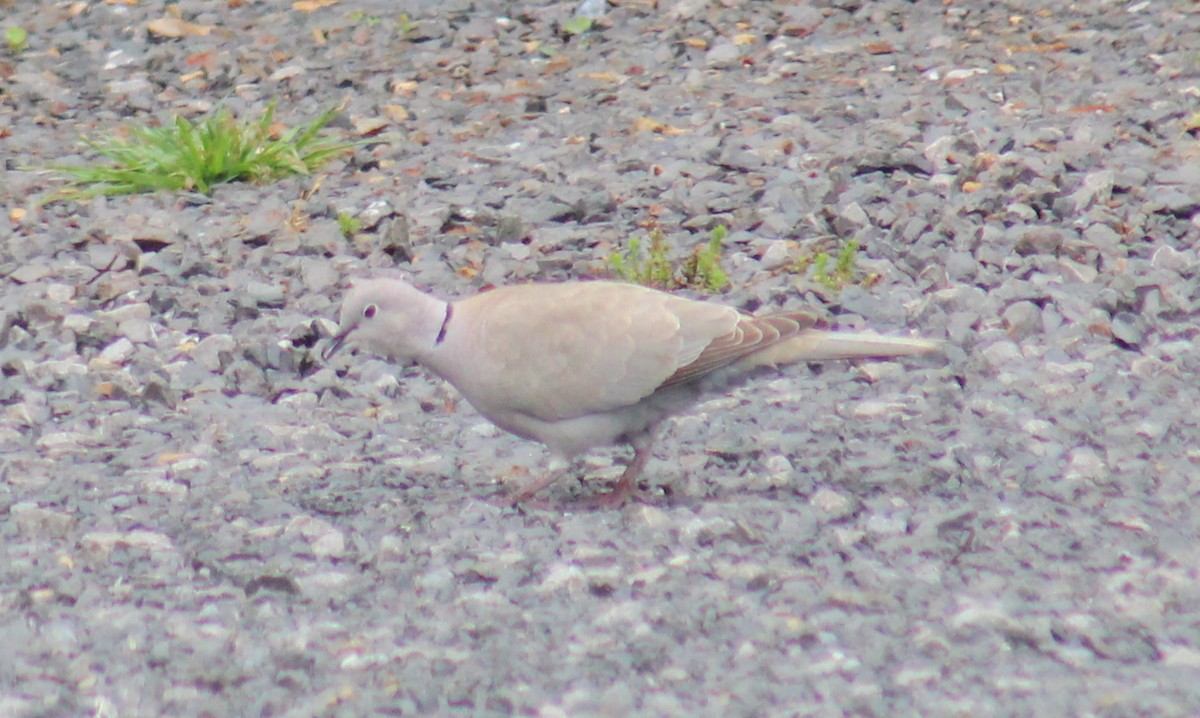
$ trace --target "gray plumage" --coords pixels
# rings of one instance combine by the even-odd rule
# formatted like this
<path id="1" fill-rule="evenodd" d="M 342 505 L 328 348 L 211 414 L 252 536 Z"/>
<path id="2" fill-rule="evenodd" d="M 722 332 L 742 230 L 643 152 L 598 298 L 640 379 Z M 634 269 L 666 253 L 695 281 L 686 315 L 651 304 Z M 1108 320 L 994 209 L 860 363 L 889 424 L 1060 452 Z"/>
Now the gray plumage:
<path id="1" fill-rule="evenodd" d="M 693 300 L 630 284 L 600 281 L 507 286 L 449 303 L 425 294 L 399 279 L 358 281 L 343 302 L 338 333 L 323 355 L 327 358 L 348 341 L 397 363 L 417 362 L 455 386 L 477 411 L 496 425 L 516 435 L 545 444 L 556 457 L 567 460 L 595 446 L 631 444 L 636 454 L 612 494 L 610 503 L 621 501 L 632 491 L 649 455 L 656 427 L 664 419 L 685 410 L 704 396 L 745 380 L 755 369 L 806 361 L 907 356 L 936 350 L 938 343 L 926 339 L 818 330 L 814 315 L 799 310 L 753 317 L 725 305 Z M 517 494 L 521 500 L 553 482 L 561 474 L 553 473 Z"/>

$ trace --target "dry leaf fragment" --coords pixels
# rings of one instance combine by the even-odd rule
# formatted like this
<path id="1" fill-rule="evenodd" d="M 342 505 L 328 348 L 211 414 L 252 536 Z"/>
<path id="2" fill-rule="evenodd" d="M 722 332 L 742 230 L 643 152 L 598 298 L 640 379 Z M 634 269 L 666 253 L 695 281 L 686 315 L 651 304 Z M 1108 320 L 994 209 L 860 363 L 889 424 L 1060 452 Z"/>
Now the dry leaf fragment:
<path id="1" fill-rule="evenodd" d="M 410 115 L 405 106 L 393 104 L 383 105 L 382 109 L 384 114 L 391 122 L 402 122 L 410 119 Z"/>
<path id="2" fill-rule="evenodd" d="M 624 78 L 619 74 L 611 72 L 592 72 L 590 73 L 584 73 L 583 77 L 589 79 L 616 84 L 623 82 Z"/>
<path id="3" fill-rule="evenodd" d="M 377 134 L 388 125 L 388 120 L 381 117 L 357 117 L 351 119 L 351 123 L 355 130 L 360 136 L 367 137 Z"/>
<path id="4" fill-rule="evenodd" d="M 633 127 L 633 132 L 653 132 L 665 135 L 678 135 L 687 133 L 689 130 L 668 125 L 648 117 L 641 117 L 634 120 Z"/>
<path id="5" fill-rule="evenodd" d="M 1054 42 L 1034 45 L 1016 46 L 1011 46 L 1005 49 L 1008 54 L 1024 53 L 1046 53 L 1061 52 L 1067 50 L 1070 46 L 1065 42 L 1060 40 Z"/>
<path id="6" fill-rule="evenodd" d="M 639 117 L 633 121 L 633 130 L 636 132 L 654 132 L 658 131 L 663 127 L 663 123 L 648 117 Z"/>
<path id="7" fill-rule="evenodd" d="M 201 67 L 207 70 L 213 69 L 215 65 L 215 54 L 211 51 L 207 51 L 187 56 L 184 61 L 185 64 L 192 67 Z"/>
<path id="8" fill-rule="evenodd" d="M 341 0 L 298 0 L 292 4 L 293 9 L 302 12 L 311 12 L 337 4 Z"/>
<path id="9" fill-rule="evenodd" d="M 183 460 L 193 458 L 191 454 L 176 452 L 165 452 L 155 457 L 155 463 L 160 466 L 164 466 L 177 463 Z"/>
<path id="10" fill-rule="evenodd" d="M 558 54 L 549 59 L 544 68 L 544 73 L 560 73 L 567 70 L 571 67 L 571 59 L 565 54 Z"/>
<path id="11" fill-rule="evenodd" d="M 214 26 L 198 25 L 178 18 L 168 17 L 149 21 L 146 26 L 148 31 L 152 34 L 160 37 L 175 38 L 194 36 L 205 36 L 214 30 Z"/>

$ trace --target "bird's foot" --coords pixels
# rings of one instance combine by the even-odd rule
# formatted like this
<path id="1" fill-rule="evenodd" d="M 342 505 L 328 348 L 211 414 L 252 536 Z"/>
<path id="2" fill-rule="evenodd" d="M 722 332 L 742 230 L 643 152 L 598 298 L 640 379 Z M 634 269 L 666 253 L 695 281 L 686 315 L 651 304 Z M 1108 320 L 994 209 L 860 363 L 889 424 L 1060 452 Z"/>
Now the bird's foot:
<path id="1" fill-rule="evenodd" d="M 550 508 L 550 503 L 543 499 L 534 499 L 536 495 L 561 478 L 565 472 L 565 468 L 552 469 L 533 482 L 498 498 L 493 502 L 508 509 L 523 506 L 529 506 L 537 508 Z"/>
<path id="2" fill-rule="evenodd" d="M 525 488 L 520 490 L 505 492 L 491 499 L 490 503 L 503 508 L 512 508 L 529 507 L 541 509 L 552 508 L 552 503 L 547 499 L 535 496 L 536 492 Z"/>
<path id="3" fill-rule="evenodd" d="M 575 507 L 587 510 L 611 510 L 621 508 L 632 500 L 637 501 L 644 500 L 644 496 L 634 482 L 619 481 L 611 490 L 590 496 L 572 503 Z"/>
<path id="4" fill-rule="evenodd" d="M 500 496 L 492 500 L 493 504 L 506 508 L 549 510 L 586 511 L 619 509 L 631 501 L 643 501 L 647 499 L 635 485 L 619 482 L 611 490 L 579 499 L 562 501 L 535 496 L 535 492 L 525 489 Z"/>

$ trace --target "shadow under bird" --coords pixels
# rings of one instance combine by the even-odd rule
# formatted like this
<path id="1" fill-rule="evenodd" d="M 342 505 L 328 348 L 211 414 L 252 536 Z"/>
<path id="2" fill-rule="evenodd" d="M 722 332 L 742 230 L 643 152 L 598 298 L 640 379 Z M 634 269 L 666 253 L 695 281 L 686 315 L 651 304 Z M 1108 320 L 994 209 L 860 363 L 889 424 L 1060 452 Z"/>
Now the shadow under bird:
<path id="1" fill-rule="evenodd" d="M 764 369 L 800 362 L 918 355 L 939 349 L 941 343 L 925 339 L 816 329 L 816 316 L 804 311 L 786 311 L 756 316 L 720 304 L 690 299 L 636 285 L 604 281 L 587 281 L 507 286 L 450 302 L 433 297 L 398 279 L 357 280 L 343 301 L 337 334 L 322 355 L 327 360 L 347 342 L 397 363 L 417 362 L 454 386 L 480 414 L 509 433 L 545 444 L 555 460 L 547 474 L 513 495 L 514 503 L 523 501 L 563 476 L 574 457 L 594 447 L 629 444 L 635 453 L 612 491 L 597 498 L 593 503 L 617 506 L 631 495 L 649 458 L 657 427 L 668 417 L 679 414 L 708 395 L 729 389 Z"/>

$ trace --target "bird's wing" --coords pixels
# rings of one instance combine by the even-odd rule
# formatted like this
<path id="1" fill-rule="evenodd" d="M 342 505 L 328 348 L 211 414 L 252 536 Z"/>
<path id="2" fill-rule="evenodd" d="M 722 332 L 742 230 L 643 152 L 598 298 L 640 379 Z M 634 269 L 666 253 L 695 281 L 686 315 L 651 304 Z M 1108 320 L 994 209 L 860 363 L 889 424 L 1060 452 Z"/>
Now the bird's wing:
<path id="1" fill-rule="evenodd" d="M 446 357 L 449 365 L 444 373 L 474 405 L 489 412 L 514 411 L 550 421 L 630 407 L 659 389 L 684 367 L 701 361 L 717 339 L 731 335 L 744 315 L 729 307 L 685 299 L 634 285 L 609 282 L 581 282 L 550 285 L 511 286 L 487 292 L 456 303 L 447 342 L 449 351 L 461 355 Z"/>

